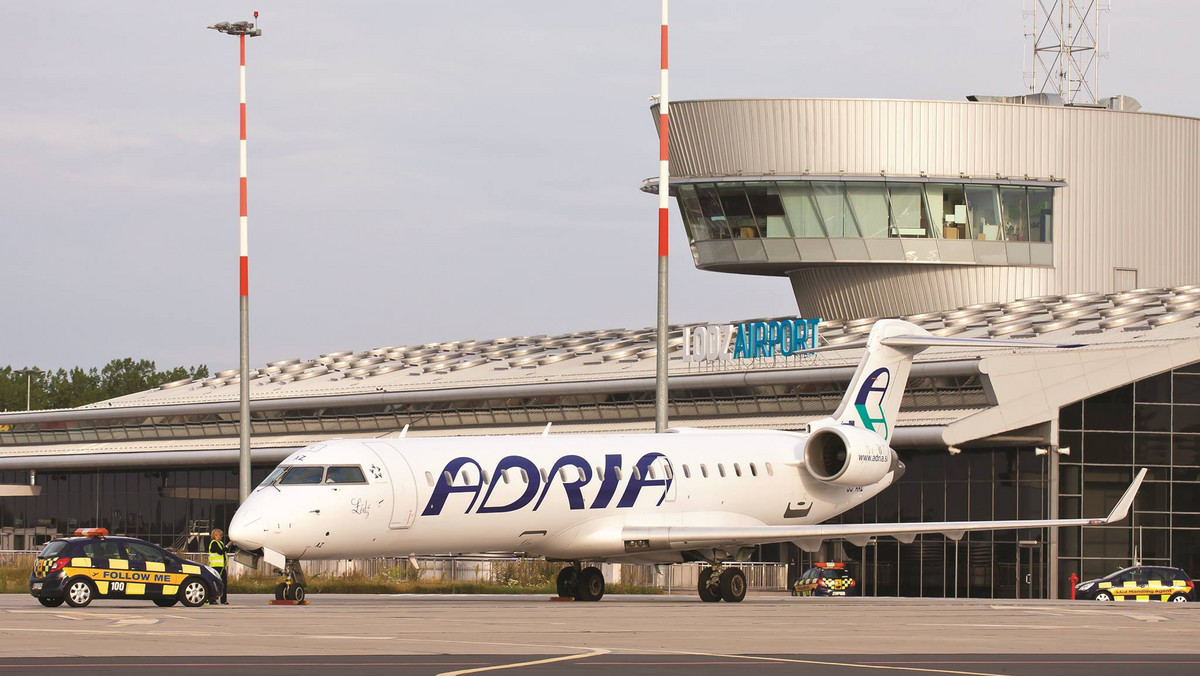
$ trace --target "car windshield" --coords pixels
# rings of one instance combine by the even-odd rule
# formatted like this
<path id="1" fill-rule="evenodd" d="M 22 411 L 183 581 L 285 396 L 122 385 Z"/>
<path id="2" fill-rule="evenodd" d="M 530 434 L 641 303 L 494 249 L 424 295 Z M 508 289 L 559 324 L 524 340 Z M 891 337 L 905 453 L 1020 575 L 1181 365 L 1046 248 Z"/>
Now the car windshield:
<path id="1" fill-rule="evenodd" d="M 52 558 L 58 556 L 63 553 L 68 549 L 68 542 L 59 540 L 47 543 L 42 550 L 38 553 L 37 558 Z"/>
<path id="2" fill-rule="evenodd" d="M 297 467 L 289 468 L 279 481 L 280 485 L 314 484 L 321 484 L 324 472 L 324 467 Z"/>

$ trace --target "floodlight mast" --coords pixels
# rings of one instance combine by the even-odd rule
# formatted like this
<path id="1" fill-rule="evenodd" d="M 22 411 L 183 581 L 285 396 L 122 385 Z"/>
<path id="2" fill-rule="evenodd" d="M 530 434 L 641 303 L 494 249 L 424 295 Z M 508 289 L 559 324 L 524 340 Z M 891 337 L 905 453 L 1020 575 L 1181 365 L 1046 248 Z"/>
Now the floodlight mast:
<path id="1" fill-rule="evenodd" d="M 655 429 L 658 434 L 668 430 L 668 332 L 669 328 L 668 317 L 669 188 L 668 67 L 668 0 L 661 0 L 660 72 L 659 115 L 660 172 L 658 186 L 659 203 L 658 224 L 658 255 L 656 367 Z"/>
<path id="2" fill-rule="evenodd" d="M 240 437 L 238 475 L 239 505 L 248 498 L 251 488 L 250 430 L 249 391 L 248 238 L 247 158 L 246 89 L 246 37 L 262 36 L 261 29 L 256 28 L 254 22 L 238 21 L 234 22 L 221 22 L 208 27 L 224 34 L 235 35 L 239 38 L 240 65 L 239 70 L 240 117 L 239 246 L 239 316 L 240 320 L 239 417 L 239 431 Z M 257 20 L 259 12 L 255 11 L 253 16 Z"/>

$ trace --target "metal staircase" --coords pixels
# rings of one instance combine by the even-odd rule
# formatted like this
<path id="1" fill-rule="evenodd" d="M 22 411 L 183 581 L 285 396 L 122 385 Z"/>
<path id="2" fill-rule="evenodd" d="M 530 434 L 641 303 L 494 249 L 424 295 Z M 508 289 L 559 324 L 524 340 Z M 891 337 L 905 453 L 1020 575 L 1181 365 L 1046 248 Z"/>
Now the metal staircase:
<path id="1" fill-rule="evenodd" d="M 202 538 L 207 537 L 211 531 L 211 522 L 207 519 L 196 519 L 189 520 L 187 529 L 175 539 L 170 549 L 175 552 L 184 552 L 193 541 L 198 543 L 202 542 Z"/>

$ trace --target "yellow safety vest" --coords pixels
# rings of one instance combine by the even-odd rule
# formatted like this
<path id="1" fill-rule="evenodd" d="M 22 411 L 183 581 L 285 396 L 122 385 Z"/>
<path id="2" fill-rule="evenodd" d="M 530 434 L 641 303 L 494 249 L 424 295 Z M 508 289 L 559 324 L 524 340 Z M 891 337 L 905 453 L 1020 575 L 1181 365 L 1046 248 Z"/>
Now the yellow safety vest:
<path id="1" fill-rule="evenodd" d="M 226 554 L 226 549 L 223 543 L 218 540 L 211 540 L 209 544 L 208 565 L 215 568 L 225 568 L 227 559 Z"/>

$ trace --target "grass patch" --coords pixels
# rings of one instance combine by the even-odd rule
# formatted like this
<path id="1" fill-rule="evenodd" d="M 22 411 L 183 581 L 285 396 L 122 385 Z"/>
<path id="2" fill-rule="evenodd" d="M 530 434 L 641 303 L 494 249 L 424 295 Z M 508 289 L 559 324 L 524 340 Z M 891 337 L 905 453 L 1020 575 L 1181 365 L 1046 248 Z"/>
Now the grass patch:
<path id="1" fill-rule="evenodd" d="M 0 566 L 0 593 L 29 593 L 29 583 L 30 569 L 23 566 Z"/>
<path id="2" fill-rule="evenodd" d="M 397 569 L 374 576 L 355 574 L 336 576 L 314 576 L 309 578 L 306 590 L 309 594 L 333 593 L 392 594 L 555 594 L 554 578 L 563 565 L 537 561 L 518 561 L 499 566 L 492 581 L 421 580 L 412 569 Z M 30 569 L 23 566 L 0 566 L 0 593 L 28 593 Z M 230 580 L 229 593 L 272 594 L 280 578 L 273 576 L 250 576 Z M 606 585 L 606 594 L 662 594 L 663 590 L 625 583 Z"/>

